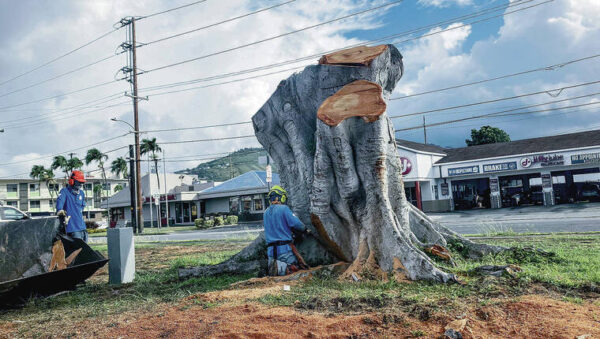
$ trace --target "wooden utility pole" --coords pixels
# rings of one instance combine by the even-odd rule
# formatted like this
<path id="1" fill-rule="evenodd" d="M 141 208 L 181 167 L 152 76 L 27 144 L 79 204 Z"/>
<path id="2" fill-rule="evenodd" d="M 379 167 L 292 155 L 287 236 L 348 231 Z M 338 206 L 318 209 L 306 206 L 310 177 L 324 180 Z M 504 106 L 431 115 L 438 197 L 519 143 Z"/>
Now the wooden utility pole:
<path id="1" fill-rule="evenodd" d="M 426 125 L 425 117 L 423 114 L 423 124 L 424 140 L 424 144 L 427 144 L 427 140 Z"/>
<path id="2" fill-rule="evenodd" d="M 136 47 L 135 24 L 135 17 L 131 17 L 131 41 L 132 63 L 133 91 L 134 120 L 135 148 L 136 174 L 137 218 L 138 234 L 143 233 L 143 212 L 142 195 L 140 155 L 139 125 L 138 104 L 139 99 L 138 96 L 137 70 Z"/>

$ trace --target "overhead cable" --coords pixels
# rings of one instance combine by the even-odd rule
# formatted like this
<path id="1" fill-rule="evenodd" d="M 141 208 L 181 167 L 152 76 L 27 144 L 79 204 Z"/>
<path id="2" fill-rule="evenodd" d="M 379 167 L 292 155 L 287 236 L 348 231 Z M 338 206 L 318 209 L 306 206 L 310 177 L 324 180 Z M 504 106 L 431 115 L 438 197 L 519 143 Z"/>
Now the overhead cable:
<path id="1" fill-rule="evenodd" d="M 401 0 L 397 0 L 388 3 L 350 14 L 309 26 L 296 30 L 284 33 L 249 43 L 244 44 L 216 52 L 185 60 L 175 63 L 158 67 L 141 72 L 139 74 L 148 73 L 180 65 L 199 60 L 218 55 L 255 45 L 287 36 L 304 31 L 328 24 L 373 11 L 394 5 L 403 1 Z"/>
<path id="2" fill-rule="evenodd" d="M 46 66 L 51 64 L 65 57 L 74 53 L 79 50 L 88 46 L 94 43 L 111 34 L 122 27 L 118 27 L 101 35 L 98 37 L 76 48 L 66 53 L 52 59 L 30 70 L 13 77 L 4 81 L 0 82 L 0 86 L 17 79 L 23 76 L 31 73 Z"/>
<path id="3" fill-rule="evenodd" d="M 231 22 L 263 12 L 285 5 L 297 1 L 295 0 L 291 0 L 274 5 L 241 15 L 234 17 L 221 21 L 190 30 L 151 41 L 146 43 L 142 43 L 139 47 L 143 47 L 157 43 L 175 38 L 203 30 L 223 24 Z"/>
<path id="4" fill-rule="evenodd" d="M 136 17 L 136 20 L 140 20 L 153 17 L 156 16 L 174 11 L 184 8 L 192 6 L 198 4 L 206 2 L 208 0 L 200 0 L 198 1 L 197 1 L 180 6 L 161 11 L 147 15 L 138 17 Z"/>

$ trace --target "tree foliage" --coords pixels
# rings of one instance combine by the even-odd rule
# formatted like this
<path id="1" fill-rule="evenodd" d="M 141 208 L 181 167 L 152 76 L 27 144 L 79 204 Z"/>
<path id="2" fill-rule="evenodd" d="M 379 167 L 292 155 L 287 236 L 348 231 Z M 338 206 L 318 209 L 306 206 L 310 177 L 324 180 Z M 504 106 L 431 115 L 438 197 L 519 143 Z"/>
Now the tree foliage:
<path id="1" fill-rule="evenodd" d="M 496 143 L 503 142 L 510 142 L 511 140 L 509 135 L 502 129 L 486 125 L 487 126 L 482 126 L 479 130 L 473 129 L 471 131 L 471 139 L 465 139 L 467 146 L 474 146 L 479 145 Z"/>

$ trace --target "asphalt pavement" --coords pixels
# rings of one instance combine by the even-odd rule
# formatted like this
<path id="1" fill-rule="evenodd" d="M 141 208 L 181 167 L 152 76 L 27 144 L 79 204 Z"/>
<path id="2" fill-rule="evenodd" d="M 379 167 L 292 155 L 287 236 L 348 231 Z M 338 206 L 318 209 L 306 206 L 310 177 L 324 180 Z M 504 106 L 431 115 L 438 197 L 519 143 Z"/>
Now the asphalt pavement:
<path id="1" fill-rule="evenodd" d="M 431 217 L 451 229 L 461 234 L 491 234 L 505 232 L 525 233 L 530 232 L 548 233 L 553 232 L 585 232 L 600 231 L 600 203 L 561 205 L 549 207 L 537 206 L 499 209 L 493 210 L 488 209 L 480 210 L 459 211 L 443 213 L 429 213 Z M 236 238 L 247 238 L 256 237 L 262 230 L 262 222 L 232 226 L 217 227 L 206 230 L 194 230 L 177 232 L 160 235 L 144 235 L 135 237 L 135 241 L 142 242 L 198 240 L 222 240 Z M 89 242 L 95 244 L 106 243 L 106 237 L 91 237 Z"/>

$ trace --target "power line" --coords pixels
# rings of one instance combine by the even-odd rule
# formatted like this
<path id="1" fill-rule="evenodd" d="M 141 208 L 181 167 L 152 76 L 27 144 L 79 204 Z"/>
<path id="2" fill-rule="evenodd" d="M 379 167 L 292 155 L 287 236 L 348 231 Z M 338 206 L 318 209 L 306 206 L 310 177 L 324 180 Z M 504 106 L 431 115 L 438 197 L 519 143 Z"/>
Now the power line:
<path id="1" fill-rule="evenodd" d="M 0 126 L 8 123 L 23 122 L 27 120 L 38 119 L 44 117 L 50 117 L 75 112 L 82 111 L 90 108 L 99 108 L 97 106 L 85 106 L 85 104 L 93 103 L 96 105 L 103 104 L 120 98 L 123 96 L 115 96 L 114 94 L 109 96 L 98 99 L 92 101 L 87 103 L 69 107 L 63 109 L 55 110 L 54 112 L 32 115 L 27 116 L 23 116 L 17 119 L 8 120 L 0 121 Z M 101 106 L 100 108 L 105 106 Z"/>
<path id="2" fill-rule="evenodd" d="M 600 81 L 594 81 L 570 86 L 566 86 L 549 90 L 535 92 L 513 96 L 484 101 L 454 106 L 447 107 L 436 109 L 405 114 L 393 116 L 388 116 L 392 119 L 412 116 L 443 111 L 485 104 L 498 102 L 502 101 L 515 99 L 530 96 L 542 94 L 549 94 L 549 92 L 558 92 L 559 95 L 563 90 L 575 88 L 600 83 Z"/>
<path id="3" fill-rule="evenodd" d="M 65 93 L 58 95 L 37 99 L 30 101 L 22 103 L 11 105 L 0 107 L 0 110 L 5 110 L 3 109 L 18 107 L 30 104 L 37 103 L 45 101 L 59 98 L 67 96 L 73 94 L 104 86 L 120 81 L 121 80 L 112 80 L 106 82 L 75 90 Z"/>
<path id="4" fill-rule="evenodd" d="M 118 27 L 101 35 L 98 37 L 76 48 L 66 53 L 52 59 L 26 72 L 20 74 L 4 81 L 0 82 L 0 86 L 17 79 L 23 76 L 31 73 L 46 66 L 51 64 L 63 58 L 76 52 L 77 51 L 94 43 L 111 34 L 122 27 Z"/>
<path id="5" fill-rule="evenodd" d="M 119 54 L 113 54 L 88 64 L 79 67 L 74 69 L 58 75 L 35 83 L 0 95 L 0 98 L 32 88 L 40 85 L 60 78 L 65 76 L 79 71 L 85 69 L 102 62 L 111 59 Z M 119 81 L 118 79 L 113 81 Z"/>
<path id="6" fill-rule="evenodd" d="M 307 26 L 303 28 L 273 36 L 250 43 L 245 44 L 201 56 L 185 60 L 175 63 L 158 67 L 139 73 L 140 74 L 148 73 L 172 67 L 191 62 L 237 50 L 262 43 L 280 38 L 300 32 L 321 26 L 338 21 L 387 7 L 401 2 L 403 0 L 397 0 L 365 10 L 357 12 L 313 25 Z"/>
<path id="7" fill-rule="evenodd" d="M 555 70 L 571 64 L 595 58 L 600 57 L 600 54 L 594 55 L 561 63 L 529 70 L 511 74 L 496 77 L 469 83 L 457 85 L 439 89 L 427 91 L 419 93 L 407 95 L 402 97 L 391 98 L 390 100 L 399 100 L 417 96 L 445 91 L 483 83 L 527 74 L 536 72 L 543 71 Z"/>
<path id="8" fill-rule="evenodd" d="M 143 16 L 136 18 L 136 20 L 140 20 L 152 17 L 170 12 L 198 4 L 206 2 L 208 0 L 200 0 L 191 3 L 176 7 L 165 10 L 151 14 Z"/>
<path id="9" fill-rule="evenodd" d="M 69 150 L 56 153 L 43 156 L 36 158 L 25 160 L 6 163 L 1 163 L 0 166 L 6 166 L 11 165 L 31 162 L 49 158 L 59 155 L 65 154 L 94 146 L 124 137 L 129 135 L 131 133 L 128 133 L 120 135 L 107 139 L 105 139 L 95 143 L 80 147 Z M 110 151 L 104 152 L 105 153 L 113 152 L 120 149 L 127 147 L 128 146 L 124 146 Z"/>
<path id="10" fill-rule="evenodd" d="M 245 135 L 241 136 L 226 137 L 218 138 L 203 139 L 189 140 L 179 141 L 163 142 L 159 142 L 160 145 L 175 144 L 195 143 L 198 142 L 218 141 L 227 140 L 237 139 L 250 138 L 255 138 L 255 135 Z"/>
<path id="11" fill-rule="evenodd" d="M 177 131 L 190 130 L 201 129 L 219 127 L 235 126 L 237 125 L 252 124 L 250 123 L 252 122 L 248 121 L 246 122 L 242 122 L 228 123 L 211 125 L 188 127 L 177 128 L 163 129 L 152 130 L 140 131 L 140 133 L 149 133 L 164 132 Z"/>
<path id="12" fill-rule="evenodd" d="M 533 1 L 529 0 L 525 2 L 516 1 L 507 5 L 496 6 L 488 9 L 472 13 L 471 14 L 439 22 L 411 30 L 356 44 L 307 56 L 303 57 L 243 70 L 223 74 L 173 83 L 142 88 L 141 91 L 148 91 L 175 87 L 194 84 L 200 82 L 205 82 L 233 76 L 246 74 L 268 69 L 287 65 L 304 61 L 312 60 L 326 54 L 344 50 L 350 48 L 387 40 L 407 35 L 454 21 L 469 18 L 474 18 L 492 12 L 501 10 Z M 449 28 L 411 39 L 395 43 L 397 44 L 422 38 L 433 35 L 440 34 L 466 25 Z M 492 19 L 498 16 L 486 18 L 470 24 L 478 23 Z M 512 14 L 516 11 L 512 11 L 501 15 L 507 15 Z M 306 66 L 300 66 L 291 69 L 301 68 Z M 520 9 L 521 11 L 530 7 Z M 206 88 L 204 87 L 196 87 L 199 88 Z"/>
<path id="13" fill-rule="evenodd" d="M 573 108 L 600 104 L 600 102 L 594 102 L 590 103 L 575 105 L 553 108 L 539 110 L 533 111 L 520 112 L 500 114 L 505 111 L 473 116 L 458 119 L 429 124 L 424 127 L 431 127 L 441 125 L 451 124 L 457 122 L 465 121 L 487 117 L 497 117 L 518 115 L 531 114 L 543 112 L 560 110 L 569 108 Z M 404 131 L 423 128 L 423 126 L 421 125 L 401 129 L 397 129 L 396 132 Z M 600 95 L 600 92 L 595 94 L 596 95 Z M 534 106 L 539 106 L 538 104 Z"/>
<path id="14" fill-rule="evenodd" d="M 285 5 L 297 1 L 295 0 L 291 0 L 251 12 L 221 21 L 194 29 L 183 32 L 169 36 L 145 43 L 142 44 L 138 47 L 143 47 L 178 37 L 196 32 L 203 30 L 223 24 L 231 22 L 247 17 L 263 12 Z"/>

